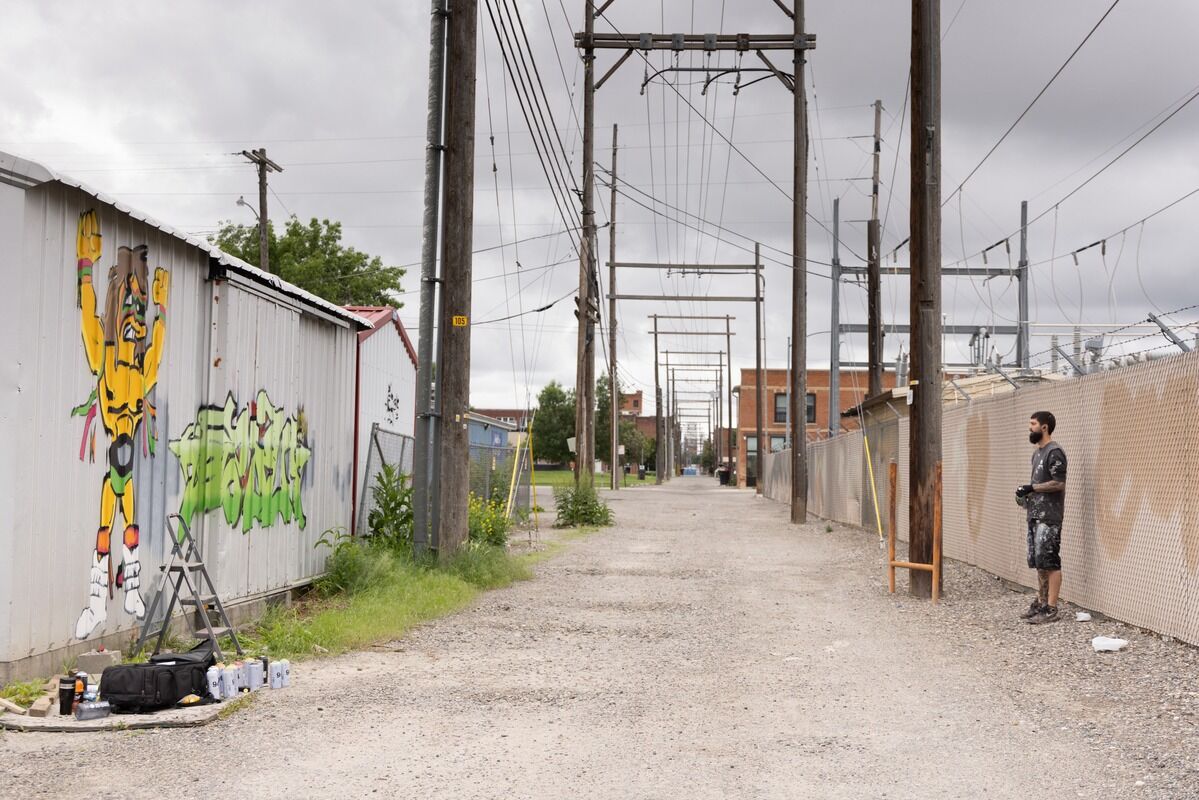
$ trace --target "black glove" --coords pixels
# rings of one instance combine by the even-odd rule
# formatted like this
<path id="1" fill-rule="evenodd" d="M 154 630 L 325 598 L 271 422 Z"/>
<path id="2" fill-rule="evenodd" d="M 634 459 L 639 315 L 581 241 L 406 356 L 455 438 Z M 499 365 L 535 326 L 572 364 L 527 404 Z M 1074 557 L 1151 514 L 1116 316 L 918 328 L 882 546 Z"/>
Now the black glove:
<path id="1" fill-rule="evenodd" d="M 1015 494 L 1018 499 L 1022 499 L 1034 492 L 1034 488 L 1032 484 L 1028 484 L 1017 487 Z"/>

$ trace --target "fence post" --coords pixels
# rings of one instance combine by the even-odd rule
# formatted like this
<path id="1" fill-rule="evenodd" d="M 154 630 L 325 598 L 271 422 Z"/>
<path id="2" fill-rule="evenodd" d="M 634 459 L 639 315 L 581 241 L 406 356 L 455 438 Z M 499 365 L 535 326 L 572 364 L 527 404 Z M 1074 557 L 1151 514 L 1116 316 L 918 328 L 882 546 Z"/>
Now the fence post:
<path id="1" fill-rule="evenodd" d="M 933 566 L 932 583 L 932 600 L 934 604 L 938 603 L 941 589 L 942 531 L 942 462 L 938 460 L 935 466 L 933 536 L 933 545 L 932 562 Z"/>
<path id="2" fill-rule="evenodd" d="M 896 557 L 896 532 L 897 510 L 897 483 L 898 469 L 897 462 L 891 460 L 888 467 L 889 505 L 888 560 L 889 591 L 893 594 L 896 590 L 895 563 Z"/>

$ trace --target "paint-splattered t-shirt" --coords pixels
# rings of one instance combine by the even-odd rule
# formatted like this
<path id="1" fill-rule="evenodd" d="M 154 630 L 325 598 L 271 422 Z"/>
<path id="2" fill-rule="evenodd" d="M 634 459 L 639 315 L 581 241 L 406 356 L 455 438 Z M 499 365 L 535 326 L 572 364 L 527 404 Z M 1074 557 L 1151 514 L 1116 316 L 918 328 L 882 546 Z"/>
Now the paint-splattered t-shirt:
<path id="1" fill-rule="evenodd" d="M 1047 445 L 1036 449 L 1031 458 L 1031 483 L 1035 485 L 1051 481 L 1066 482 L 1067 462 L 1065 451 L 1056 443 L 1052 442 Z M 1055 525 L 1059 525 L 1063 522 L 1065 491 L 1048 493 L 1034 492 L 1027 497 L 1026 506 L 1028 519 Z"/>

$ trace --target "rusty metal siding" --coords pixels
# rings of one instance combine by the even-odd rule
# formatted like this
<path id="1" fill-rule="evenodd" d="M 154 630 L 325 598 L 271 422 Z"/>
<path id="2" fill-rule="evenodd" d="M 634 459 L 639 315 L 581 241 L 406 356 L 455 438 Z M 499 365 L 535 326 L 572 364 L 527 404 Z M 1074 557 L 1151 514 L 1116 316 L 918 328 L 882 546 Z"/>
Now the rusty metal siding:
<path id="1" fill-rule="evenodd" d="M 347 320 L 270 286 L 256 287 L 253 275 L 222 281 L 209 281 L 210 253 L 160 227 L 137 219 L 78 188 L 52 182 L 22 190 L 0 184 L 0 235 L 18 240 L 0 263 L 4 278 L 3 303 L 12 350 L 4 361 L 0 425 L 7 442 L 0 460 L 0 601 L 0 672 L 10 663 L 76 645 L 75 624 L 88 600 L 89 576 L 100 518 L 101 485 L 107 470 L 108 437 L 97 420 L 95 460 L 79 457 L 85 418 L 71 415 L 97 385 L 84 353 L 77 291 L 76 240 L 80 212 L 97 210 L 104 247 L 93 280 L 102 310 L 109 268 L 119 246 L 147 245 L 150 276 L 158 266 L 170 275 L 164 353 L 155 392 L 157 443 L 152 457 L 138 440 L 133 458 L 135 517 L 140 529 L 141 590 L 148 608 L 169 548 L 164 519 L 181 508 L 186 488 L 179 458 L 172 449 L 204 405 L 221 404 L 230 396 L 244 409 L 263 391 L 288 419 L 305 414 L 311 454 L 299 490 L 307 523 L 253 524 L 248 530 L 227 521 L 222 508 L 196 514 L 193 525 L 207 549 L 204 556 L 226 603 L 289 586 L 320 574 L 325 556 L 312 546 L 324 529 L 350 525 L 355 331 Z M 135 629 L 138 620 L 123 610 L 123 591 L 114 589 L 105 620 L 89 639 Z M 120 561 L 123 521 L 118 511 L 112 537 L 113 567 Z"/>

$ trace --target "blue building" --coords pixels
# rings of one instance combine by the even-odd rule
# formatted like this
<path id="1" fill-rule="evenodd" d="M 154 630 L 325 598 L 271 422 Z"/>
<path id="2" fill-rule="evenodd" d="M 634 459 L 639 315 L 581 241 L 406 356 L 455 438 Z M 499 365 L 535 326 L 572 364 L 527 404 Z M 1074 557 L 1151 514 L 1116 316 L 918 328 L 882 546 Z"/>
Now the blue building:
<path id="1" fill-rule="evenodd" d="M 508 446 L 509 433 L 517 430 L 517 425 L 474 412 L 469 412 L 465 415 L 468 423 L 469 442 L 471 446 L 504 447 Z"/>

